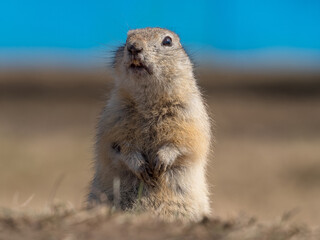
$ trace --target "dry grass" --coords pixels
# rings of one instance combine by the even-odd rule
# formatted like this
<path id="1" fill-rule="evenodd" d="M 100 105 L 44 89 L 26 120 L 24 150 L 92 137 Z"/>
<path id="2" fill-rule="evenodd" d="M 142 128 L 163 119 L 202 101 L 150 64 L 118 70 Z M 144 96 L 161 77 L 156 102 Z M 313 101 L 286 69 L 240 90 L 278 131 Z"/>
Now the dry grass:
<path id="1" fill-rule="evenodd" d="M 247 240 L 261 239 L 276 240 L 311 240 L 319 239 L 320 235 L 319 230 L 309 228 L 302 225 L 293 225 L 288 223 L 288 215 L 284 216 L 280 219 L 271 223 L 258 223 L 255 219 L 242 216 L 226 220 L 221 218 L 203 219 L 200 223 L 188 224 L 184 224 L 177 222 L 168 223 L 162 222 L 148 215 L 130 215 L 114 212 L 110 209 L 105 207 L 94 208 L 89 210 L 83 209 L 76 210 L 61 204 L 52 207 L 40 213 L 28 213 L 20 211 L 11 211 L 4 209 L 0 212 L 0 239 L 12 240 L 23 239 L 27 240 L 48 239 L 70 240 L 75 239 L 79 240 L 86 239 L 150 239 L 154 240 L 159 239 L 215 239 L 234 240 L 238 239 Z"/>
<path id="2" fill-rule="evenodd" d="M 206 97 L 209 108 L 216 122 L 215 134 L 217 139 L 208 169 L 208 176 L 212 194 L 213 219 L 201 224 L 186 226 L 158 223 L 146 216 L 130 217 L 119 214 L 109 214 L 109 210 L 104 210 L 107 214 L 81 210 L 84 202 L 90 177 L 96 119 L 103 104 L 104 94 L 110 87 L 107 75 L 100 73 L 30 71 L 26 73 L 0 73 L 0 206 L 5 207 L 0 216 L 0 239 L 18 239 L 22 236 L 26 239 L 99 239 L 103 237 L 133 238 L 140 239 L 186 239 L 196 237 L 200 239 L 309 239 L 310 230 L 302 224 L 318 227 L 320 220 L 319 190 L 320 178 L 320 91 L 318 77 L 294 76 L 290 85 L 287 77 L 272 76 L 271 80 L 264 75 L 258 74 L 248 76 L 227 74 L 203 74 L 200 82 Z M 79 210 L 43 211 L 54 199 L 59 199 Z M 278 217 L 291 210 L 295 213 L 290 224 Z M 254 222 L 240 213 L 256 217 L 261 220 Z M 79 223 L 69 223 L 83 218 L 88 219 Z M 256 84 L 254 77 L 260 78 Z"/>

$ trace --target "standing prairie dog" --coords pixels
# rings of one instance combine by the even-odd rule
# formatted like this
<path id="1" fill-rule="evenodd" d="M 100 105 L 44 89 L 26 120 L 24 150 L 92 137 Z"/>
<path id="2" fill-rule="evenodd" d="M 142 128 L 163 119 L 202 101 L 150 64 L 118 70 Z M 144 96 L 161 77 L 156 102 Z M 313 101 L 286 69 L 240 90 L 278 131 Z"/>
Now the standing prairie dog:
<path id="1" fill-rule="evenodd" d="M 161 28 L 146 28 L 128 31 L 126 44 L 116 51 L 114 62 L 115 84 L 110 97 L 102 113 L 98 126 L 96 146 L 95 173 L 91 186 L 89 197 L 89 203 L 106 203 L 113 204 L 117 199 L 120 209 L 127 211 L 133 211 L 137 210 L 154 214 L 167 221 L 180 220 L 187 222 L 199 220 L 210 212 L 205 172 L 210 143 L 210 122 L 200 93 L 194 77 L 192 64 L 181 44 L 178 35 L 171 31 Z M 119 189 L 114 189 L 115 179 L 120 179 Z"/>

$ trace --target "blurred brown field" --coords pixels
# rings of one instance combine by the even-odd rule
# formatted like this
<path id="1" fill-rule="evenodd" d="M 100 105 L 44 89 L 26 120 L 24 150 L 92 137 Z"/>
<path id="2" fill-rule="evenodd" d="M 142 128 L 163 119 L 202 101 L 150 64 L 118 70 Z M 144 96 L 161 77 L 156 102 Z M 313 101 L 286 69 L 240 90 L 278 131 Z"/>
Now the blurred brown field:
<path id="1" fill-rule="evenodd" d="M 320 221 L 320 74 L 269 72 L 248 72 L 199 69 L 196 73 L 211 115 L 215 122 L 214 133 L 216 139 L 209 162 L 208 175 L 211 191 L 211 199 L 214 215 L 227 217 L 242 214 L 253 216 L 265 220 L 272 220 L 289 211 L 296 211 L 295 221 L 318 225 Z M 0 75 L 0 206 L 4 207 L 40 209 L 56 199 L 78 206 L 84 205 L 88 184 L 92 174 L 93 148 L 96 122 L 113 83 L 107 71 L 71 70 L 52 69 L 32 70 L 21 70 L 1 70 Z"/>

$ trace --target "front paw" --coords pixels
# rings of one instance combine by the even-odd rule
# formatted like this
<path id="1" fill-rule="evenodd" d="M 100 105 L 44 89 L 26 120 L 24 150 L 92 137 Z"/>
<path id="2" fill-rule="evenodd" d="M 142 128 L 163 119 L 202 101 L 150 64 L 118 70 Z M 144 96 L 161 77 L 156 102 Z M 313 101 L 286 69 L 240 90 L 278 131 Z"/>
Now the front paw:
<path id="1" fill-rule="evenodd" d="M 115 142 L 114 141 L 111 145 L 111 147 L 115 152 L 119 154 L 121 152 L 121 148 L 120 144 L 119 144 Z"/>
<path id="2" fill-rule="evenodd" d="M 147 160 L 145 155 L 140 153 L 141 152 L 136 152 L 127 156 L 124 161 L 127 166 L 131 171 L 137 177 L 148 185 L 155 186 L 156 182 L 152 175 L 152 171 L 151 171 Z"/>
<path id="3" fill-rule="evenodd" d="M 150 165 L 145 164 L 143 165 L 142 165 L 136 173 L 137 177 L 147 184 L 153 187 L 155 187 L 157 185 L 157 181 L 156 180 L 153 176 L 153 174 L 149 166 Z"/>
<path id="4" fill-rule="evenodd" d="M 179 152 L 176 148 L 168 146 L 162 146 L 164 147 L 160 148 L 153 162 L 153 174 L 155 178 L 162 176 L 172 165 L 179 154 Z"/>
<path id="5" fill-rule="evenodd" d="M 163 175 L 171 165 L 168 161 L 158 156 L 157 156 L 154 161 L 154 168 L 153 175 L 156 179 L 157 178 Z"/>

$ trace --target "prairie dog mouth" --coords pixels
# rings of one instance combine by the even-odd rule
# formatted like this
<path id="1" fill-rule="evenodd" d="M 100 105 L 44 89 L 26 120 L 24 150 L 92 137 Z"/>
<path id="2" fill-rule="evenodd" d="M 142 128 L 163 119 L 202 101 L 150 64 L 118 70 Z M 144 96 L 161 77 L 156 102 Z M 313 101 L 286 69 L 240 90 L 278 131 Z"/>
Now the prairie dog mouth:
<path id="1" fill-rule="evenodd" d="M 151 73 L 150 69 L 143 63 L 143 62 L 136 59 L 133 59 L 130 65 L 129 64 L 129 69 L 132 70 L 137 71 L 141 71 L 146 70 L 150 75 Z"/>
<path id="2" fill-rule="evenodd" d="M 130 68 L 143 68 L 144 66 L 144 64 L 140 61 L 135 59 L 133 60 L 132 61 L 130 65 Z"/>

